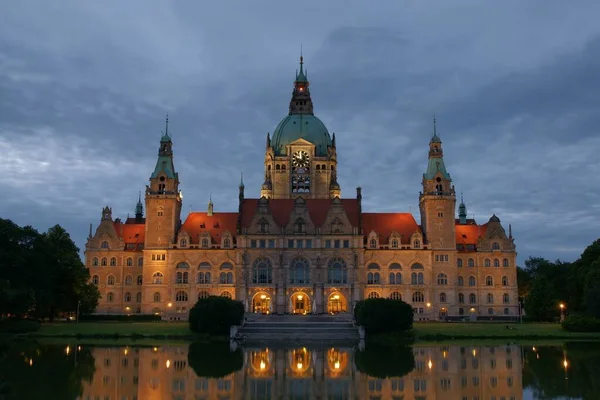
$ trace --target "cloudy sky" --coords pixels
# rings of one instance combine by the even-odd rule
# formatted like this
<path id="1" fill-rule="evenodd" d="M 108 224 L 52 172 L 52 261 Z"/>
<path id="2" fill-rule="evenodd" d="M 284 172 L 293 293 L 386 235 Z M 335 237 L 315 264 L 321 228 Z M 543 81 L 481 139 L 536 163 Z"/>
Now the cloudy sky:
<path id="1" fill-rule="evenodd" d="M 530 255 L 573 260 L 600 234 L 599 170 L 600 132 L 600 2 L 522 1 L 311 1 L 294 2 L 240 1 L 59 1 L 4 1 L 0 18 L 0 138 L 2 189 L 0 216 L 44 230 L 59 222 L 83 248 L 89 223 L 97 225 L 103 205 L 112 205 L 114 216 L 133 214 L 138 192 L 144 189 L 155 162 L 158 145 L 167 112 L 184 196 L 184 211 L 205 210 L 210 192 L 217 211 L 236 211 L 240 170 L 244 172 L 247 197 L 258 197 L 262 180 L 265 137 L 286 114 L 301 44 L 303 48 L 316 114 L 337 137 L 340 181 L 345 198 L 355 196 L 355 187 L 362 186 L 366 211 L 411 211 L 417 216 L 419 191 L 435 112 L 448 168 L 458 192 L 463 192 L 469 215 L 484 223 L 495 212 L 506 226 L 512 224 L 521 263 Z"/>

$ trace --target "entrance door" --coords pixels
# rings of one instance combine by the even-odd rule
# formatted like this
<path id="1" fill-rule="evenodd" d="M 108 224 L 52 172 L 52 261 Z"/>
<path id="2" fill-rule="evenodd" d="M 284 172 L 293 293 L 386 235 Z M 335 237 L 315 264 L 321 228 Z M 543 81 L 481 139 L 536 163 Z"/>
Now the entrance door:
<path id="1" fill-rule="evenodd" d="M 330 314 L 334 314 L 347 311 L 346 308 L 345 300 L 344 296 L 340 293 L 334 293 L 329 296 L 328 303 L 328 311 Z"/>
<path id="2" fill-rule="evenodd" d="M 441 308 L 439 312 L 439 319 L 443 321 L 447 316 L 447 309 L 445 308 Z"/>
<path id="3" fill-rule="evenodd" d="M 271 298 L 268 294 L 264 293 L 260 293 L 255 296 L 253 302 L 253 312 L 256 313 L 269 314 L 271 305 Z"/>
<path id="4" fill-rule="evenodd" d="M 297 293 L 292 296 L 291 300 L 292 306 L 292 314 L 306 315 L 309 311 L 309 298 L 306 294 L 302 293 Z"/>

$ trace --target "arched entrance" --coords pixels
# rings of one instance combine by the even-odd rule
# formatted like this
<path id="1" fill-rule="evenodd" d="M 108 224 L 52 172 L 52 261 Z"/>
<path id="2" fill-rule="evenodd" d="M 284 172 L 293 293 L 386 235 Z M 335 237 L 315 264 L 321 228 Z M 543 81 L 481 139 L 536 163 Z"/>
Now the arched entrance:
<path id="1" fill-rule="evenodd" d="M 439 319 L 443 321 L 448 316 L 448 312 L 446 307 L 445 309 L 444 307 L 439 310 Z"/>
<path id="2" fill-rule="evenodd" d="M 327 312 L 330 314 L 334 314 L 342 312 L 347 312 L 347 302 L 345 297 L 342 293 L 338 292 L 334 292 L 329 295 L 327 305 Z"/>
<path id="3" fill-rule="evenodd" d="M 310 297 L 306 293 L 302 292 L 295 292 L 290 298 L 290 306 L 292 314 L 301 315 L 305 315 L 311 312 L 311 308 Z"/>
<path id="4" fill-rule="evenodd" d="M 253 297 L 252 304 L 252 312 L 256 313 L 269 314 L 272 312 L 272 298 L 268 293 L 264 292 L 259 292 Z"/>

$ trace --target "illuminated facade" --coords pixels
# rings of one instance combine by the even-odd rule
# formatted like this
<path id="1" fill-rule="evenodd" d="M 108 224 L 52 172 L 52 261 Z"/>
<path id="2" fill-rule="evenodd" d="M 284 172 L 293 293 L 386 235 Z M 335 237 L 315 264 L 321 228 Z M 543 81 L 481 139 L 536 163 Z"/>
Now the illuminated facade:
<path id="1" fill-rule="evenodd" d="M 212 201 L 205 212 L 191 212 L 181 221 L 183 200 L 173 159 L 173 144 L 167 128 L 160 142 L 157 162 L 144 195 L 146 213 L 140 196 L 134 218 L 113 220 L 110 207 L 103 208 L 101 221 L 94 234 L 91 228 L 85 251 L 85 261 L 92 279 L 102 294 L 97 313 L 156 313 L 168 318 L 184 318 L 197 299 L 211 295 L 226 296 L 242 301 L 248 312 L 301 314 L 348 312 L 361 298 L 386 297 L 404 300 L 412 305 L 417 319 L 513 317 L 518 315 L 515 244 L 510 229 L 507 233 L 495 215 L 482 225 L 467 217 L 466 207 L 461 200 L 457 219 L 455 189 L 444 162 L 442 144 L 435 128 L 430 140 L 426 167 L 419 196 L 420 225 L 410 213 L 372 213 L 363 211 L 361 189 L 357 188 L 355 198 L 343 198 L 338 180 L 336 138 L 314 114 L 308 79 L 301 61 L 287 115 L 266 139 L 263 182 L 259 198 L 246 198 L 243 180 L 239 187 L 239 206 L 236 212 L 214 212 Z"/>

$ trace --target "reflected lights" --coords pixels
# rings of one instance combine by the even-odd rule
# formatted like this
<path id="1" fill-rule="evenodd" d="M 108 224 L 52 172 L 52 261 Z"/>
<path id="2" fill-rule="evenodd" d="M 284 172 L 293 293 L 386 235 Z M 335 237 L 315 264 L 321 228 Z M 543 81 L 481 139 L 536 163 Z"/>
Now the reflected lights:
<path id="1" fill-rule="evenodd" d="M 431 360 L 429 360 L 428 364 L 428 368 L 431 369 L 432 369 L 432 367 L 433 365 Z"/>
<path id="2" fill-rule="evenodd" d="M 170 368 L 170 364 L 171 364 L 170 360 L 167 360 L 165 364 L 167 369 Z"/>
<path id="3" fill-rule="evenodd" d="M 264 361 L 262 359 L 260 362 L 260 370 L 264 370 L 266 367 L 266 365 Z"/>
<path id="4" fill-rule="evenodd" d="M 68 346 L 70 345 L 66 346 L 65 351 L 66 355 L 69 355 L 70 351 L 70 346 Z"/>

